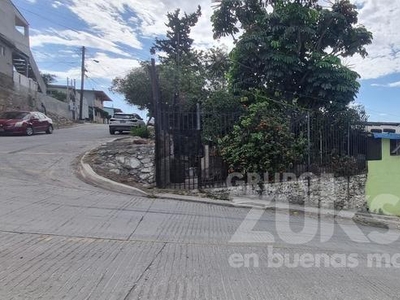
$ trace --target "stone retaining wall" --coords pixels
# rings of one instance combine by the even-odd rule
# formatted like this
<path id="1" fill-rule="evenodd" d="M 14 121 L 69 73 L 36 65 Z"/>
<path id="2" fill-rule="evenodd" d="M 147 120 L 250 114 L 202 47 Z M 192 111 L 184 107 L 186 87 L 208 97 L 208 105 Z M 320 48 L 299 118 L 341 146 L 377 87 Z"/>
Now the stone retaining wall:
<path id="1" fill-rule="evenodd" d="M 130 183 L 139 183 L 147 187 L 151 187 L 155 185 L 154 148 L 154 143 L 151 141 L 133 137 L 128 137 L 110 142 L 96 149 L 89 158 L 91 160 L 90 165 L 94 168 L 97 173 L 110 179 L 129 184 Z"/>
<path id="2" fill-rule="evenodd" d="M 316 178 L 316 176 L 309 180 L 297 180 L 274 183 L 269 183 L 264 185 L 264 190 L 261 194 L 260 188 L 256 185 L 242 185 L 234 186 L 223 189 L 213 189 L 213 192 L 218 193 L 224 192 L 229 193 L 230 197 L 238 197 L 260 199 L 270 199 L 274 201 L 297 204 L 314 207 L 342 209 L 350 209 L 365 210 L 366 206 L 365 185 L 366 185 L 367 175 L 365 174 L 348 177 L 334 177 L 330 173 Z"/>
<path id="3" fill-rule="evenodd" d="M 225 188 L 203 190 L 211 197 L 218 197 L 224 194 L 224 199 L 236 197 L 273 200 L 274 201 L 298 204 L 308 206 L 325 208 L 366 210 L 365 188 L 367 176 L 366 174 L 349 177 L 334 177 L 330 174 L 326 174 L 319 177 L 312 177 L 309 181 L 305 179 L 274 183 L 265 184 L 263 194 L 260 196 L 258 185 L 251 186 L 241 185 Z M 129 137 L 116 140 L 100 147 L 89 156 L 89 162 L 96 172 L 112 180 L 128 184 L 140 183 L 144 187 L 150 188 L 155 186 L 154 142 L 133 137 Z"/>

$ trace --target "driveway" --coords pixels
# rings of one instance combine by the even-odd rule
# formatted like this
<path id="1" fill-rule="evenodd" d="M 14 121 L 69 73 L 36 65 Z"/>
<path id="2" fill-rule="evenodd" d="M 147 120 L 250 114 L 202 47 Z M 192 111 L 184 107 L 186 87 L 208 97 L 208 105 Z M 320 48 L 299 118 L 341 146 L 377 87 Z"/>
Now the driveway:
<path id="1" fill-rule="evenodd" d="M 73 128 L 56 130 L 53 135 L 38 135 L 31 137 L 0 137 L 0 299 L 313 299 L 400 299 L 400 247 L 396 232 L 367 227 L 360 227 L 345 221 L 335 225 L 329 220 L 312 219 L 299 215 L 288 216 L 278 213 L 161 199 L 142 198 L 119 194 L 88 185 L 77 178 L 74 173 L 76 157 L 88 150 L 111 139 L 106 125 L 83 125 Z M 375 255 L 383 255 L 387 264 L 373 263 Z"/>

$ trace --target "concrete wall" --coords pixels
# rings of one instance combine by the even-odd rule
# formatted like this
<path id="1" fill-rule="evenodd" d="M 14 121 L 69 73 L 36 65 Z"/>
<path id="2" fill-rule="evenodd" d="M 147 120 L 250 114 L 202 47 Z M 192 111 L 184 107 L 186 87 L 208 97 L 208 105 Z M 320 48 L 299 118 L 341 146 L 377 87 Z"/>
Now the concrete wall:
<path id="1" fill-rule="evenodd" d="M 373 212 L 400 216 L 400 156 L 390 156 L 390 139 L 382 139 L 382 160 L 376 161 L 368 161 L 368 177 L 366 189 L 366 193 L 368 197 L 368 206 L 371 212 Z"/>
<path id="2" fill-rule="evenodd" d="M 72 85 L 69 89 L 69 97 L 71 101 L 68 102 L 71 111 L 75 109 L 75 120 L 79 119 L 80 96 L 80 92 L 77 90 L 75 91 L 75 95 L 72 87 Z M 49 85 L 47 89 L 48 93 L 47 92 L 48 96 L 51 96 L 52 91 L 56 91 L 60 92 L 65 93 L 67 99 L 67 86 L 65 85 Z M 82 119 L 88 119 L 89 117 L 89 109 L 88 107 L 87 100 L 84 96 L 83 99 Z M 75 107 L 74 107 L 72 99 L 74 99 L 74 94 L 75 96 Z"/>
<path id="3" fill-rule="evenodd" d="M 14 82 L 14 86 L 17 90 L 18 89 L 21 87 L 29 89 L 31 92 L 35 92 L 38 91 L 38 84 L 34 80 L 23 75 L 17 72 L 14 72 L 13 77 Z"/>
<path id="4" fill-rule="evenodd" d="M 0 111 L 11 110 L 15 109 L 22 110 L 37 110 L 42 111 L 41 103 L 45 105 L 47 111 L 62 117 L 70 119 L 72 118 L 72 113 L 70 110 L 68 103 L 65 103 L 33 90 L 27 88 L 23 86 L 19 86 L 15 83 L 14 83 L 12 78 L 0 73 Z"/>
<path id="5" fill-rule="evenodd" d="M 15 7 L 10 0 L 2 0 L 0 7 L 0 34 L 7 38 L 10 42 L 14 43 L 16 48 L 24 53 L 28 56 L 30 52 L 28 23 L 21 14 Z M 24 32 L 22 33 L 16 29 L 16 25 L 24 26 Z"/>
<path id="6" fill-rule="evenodd" d="M 4 47 L 5 51 L 4 56 L 2 52 L 1 50 L 0 52 L 0 72 L 5 74 L 9 76 L 12 76 L 13 72 L 12 57 L 12 51 L 8 45 L 0 40 L 0 48 L 3 47 Z"/>
<path id="7" fill-rule="evenodd" d="M 87 100 L 87 103 L 89 107 L 94 107 L 95 105 L 95 99 L 96 99 L 94 91 L 89 91 L 85 90 L 83 93 L 84 98 Z"/>
<path id="8" fill-rule="evenodd" d="M 43 93 L 38 93 L 38 98 L 36 102 L 38 106 L 37 107 L 38 109 L 41 108 L 41 103 L 43 103 L 47 111 L 57 115 L 68 119 L 72 119 L 72 111 L 70 111 L 70 109 L 69 104 L 58 100 L 51 97 L 47 95 L 41 94 Z"/>

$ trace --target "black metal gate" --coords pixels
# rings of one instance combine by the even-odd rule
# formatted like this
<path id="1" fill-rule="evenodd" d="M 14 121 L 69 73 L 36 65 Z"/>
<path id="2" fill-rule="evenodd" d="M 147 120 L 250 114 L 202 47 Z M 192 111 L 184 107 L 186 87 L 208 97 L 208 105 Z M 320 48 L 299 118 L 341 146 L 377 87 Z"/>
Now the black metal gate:
<path id="1" fill-rule="evenodd" d="M 174 111 L 170 110 L 162 110 L 158 112 L 156 123 L 156 176 L 157 186 L 161 188 L 184 189 L 196 189 L 208 187 L 223 186 L 228 174 L 228 167 L 217 153 L 216 148 L 211 142 L 204 139 L 203 131 L 204 117 L 199 110 L 194 112 L 182 111 L 175 109 Z"/>
<path id="2" fill-rule="evenodd" d="M 194 111 L 181 110 L 175 107 L 175 109 L 168 108 L 159 110 L 156 119 L 156 176 L 157 186 L 161 188 L 182 189 L 200 189 L 210 187 L 222 187 L 226 185 L 226 180 L 228 176 L 229 168 L 218 153 L 218 149 L 215 143 L 216 137 L 222 137 L 231 131 L 234 124 L 238 121 L 241 114 L 217 112 L 202 114 L 199 107 Z M 308 114 L 296 115 L 296 117 L 290 116 L 292 132 L 297 136 L 302 136 L 306 138 L 308 143 L 306 153 L 286 171 L 299 175 L 305 172 L 312 172 L 317 175 L 321 173 L 333 173 L 338 171 L 336 160 L 340 157 L 352 157 L 358 165 L 356 172 L 364 172 L 366 167 L 367 137 L 363 130 L 362 126 L 354 126 L 344 123 L 339 123 L 332 119 Z M 346 173 L 346 169 L 341 171 Z"/>

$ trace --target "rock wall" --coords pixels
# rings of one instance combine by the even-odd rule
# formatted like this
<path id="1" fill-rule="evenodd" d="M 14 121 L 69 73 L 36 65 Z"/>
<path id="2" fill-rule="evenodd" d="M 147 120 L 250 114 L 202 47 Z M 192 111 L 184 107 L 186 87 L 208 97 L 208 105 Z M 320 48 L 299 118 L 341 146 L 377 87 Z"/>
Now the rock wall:
<path id="1" fill-rule="evenodd" d="M 335 177 L 331 174 L 327 174 L 319 177 L 314 176 L 309 179 L 299 179 L 290 181 L 264 184 L 264 191 L 262 191 L 258 185 L 241 185 L 229 187 L 223 190 L 229 193 L 231 197 L 238 197 L 262 199 L 270 199 L 274 201 L 291 203 L 314 207 L 342 209 L 353 209 L 362 210 L 366 209 L 366 201 L 365 190 L 367 175 L 365 174 L 349 177 Z M 214 193 L 224 191 L 221 189 L 214 189 Z"/>
<path id="2" fill-rule="evenodd" d="M 129 184 L 130 183 L 139 183 L 147 187 L 152 187 L 155 183 L 155 177 L 154 154 L 155 154 L 154 143 L 151 141 L 133 137 L 128 137 L 110 142 L 96 149 L 88 159 L 91 160 L 90 164 L 97 173 L 110 179 Z"/>
<path id="3" fill-rule="evenodd" d="M 214 198 L 223 194 L 226 200 L 233 197 L 238 197 L 260 199 L 266 199 L 281 202 L 291 203 L 314 207 L 342 209 L 349 209 L 366 210 L 366 205 L 365 188 L 367 176 L 366 174 L 349 177 L 335 177 L 331 174 L 327 174 L 319 177 L 311 176 L 309 180 L 305 178 L 298 178 L 291 181 L 264 184 L 264 189 L 260 195 L 260 187 L 257 185 L 239 185 L 226 188 L 212 189 L 208 189 L 203 192 Z M 154 146 L 154 142 L 133 137 L 128 137 L 105 144 L 90 154 L 87 161 L 97 173 L 110 179 L 129 184 L 139 183 L 146 187 L 154 187 L 155 183 Z"/>

